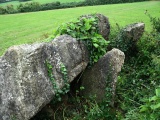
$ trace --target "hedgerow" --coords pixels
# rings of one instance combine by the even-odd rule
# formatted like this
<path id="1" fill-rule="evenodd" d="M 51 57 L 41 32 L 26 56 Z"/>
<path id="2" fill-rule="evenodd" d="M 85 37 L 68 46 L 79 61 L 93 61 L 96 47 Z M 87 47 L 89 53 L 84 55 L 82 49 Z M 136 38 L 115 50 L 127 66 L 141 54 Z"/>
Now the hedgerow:
<path id="1" fill-rule="evenodd" d="M 134 2 L 147 1 L 149 0 L 84 0 L 86 1 L 79 2 L 63 3 L 58 2 L 60 1 L 49 3 L 41 4 L 37 2 L 32 2 L 22 3 L 17 6 L 17 8 L 13 7 L 13 5 L 2 7 L 0 7 L 0 14 L 10 14 L 26 12 L 33 12 L 38 11 L 51 10 L 55 9 L 70 8 L 84 6 L 93 5 L 110 4 L 127 3 Z"/>

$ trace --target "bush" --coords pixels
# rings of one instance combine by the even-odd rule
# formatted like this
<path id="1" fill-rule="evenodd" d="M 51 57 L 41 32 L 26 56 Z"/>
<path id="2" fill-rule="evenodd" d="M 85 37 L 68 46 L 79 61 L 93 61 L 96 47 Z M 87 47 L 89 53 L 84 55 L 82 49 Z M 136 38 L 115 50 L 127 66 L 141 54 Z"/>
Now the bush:
<path id="1" fill-rule="evenodd" d="M 87 0 L 85 1 L 87 5 L 97 5 L 98 3 L 98 1 L 96 0 Z"/>
<path id="2" fill-rule="evenodd" d="M 8 5 L 5 7 L 0 7 L 0 14 L 12 14 L 18 12 L 14 9 L 13 5 Z"/>
<path id="3" fill-rule="evenodd" d="M 12 5 L 7 5 L 6 7 L 6 11 L 8 14 L 12 14 L 17 12 L 14 8 L 14 6 Z"/>
<path id="4" fill-rule="evenodd" d="M 5 8 L 1 7 L 0 8 L 0 14 L 6 14 L 7 12 Z"/>
<path id="5" fill-rule="evenodd" d="M 152 22 L 153 29 L 157 30 L 156 31 L 160 33 L 160 18 L 152 17 L 149 13 L 148 15 L 150 19 L 151 24 Z"/>
<path id="6" fill-rule="evenodd" d="M 60 2 L 54 2 L 50 3 L 42 4 L 41 3 L 40 10 L 44 11 L 42 10 L 47 10 L 56 9 L 60 8 L 60 4 L 61 6 Z"/>
<path id="7" fill-rule="evenodd" d="M 17 8 L 18 12 L 28 12 L 39 11 L 40 9 L 40 4 L 37 2 L 30 2 L 32 3 L 27 3 L 18 5 Z"/>

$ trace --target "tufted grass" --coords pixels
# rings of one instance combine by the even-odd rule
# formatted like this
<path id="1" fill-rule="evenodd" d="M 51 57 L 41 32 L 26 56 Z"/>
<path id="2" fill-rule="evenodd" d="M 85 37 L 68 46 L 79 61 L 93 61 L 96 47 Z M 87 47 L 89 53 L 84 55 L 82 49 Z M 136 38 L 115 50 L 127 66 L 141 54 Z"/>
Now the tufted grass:
<path id="1" fill-rule="evenodd" d="M 114 27 L 117 22 L 120 26 L 124 26 L 131 23 L 138 22 L 144 22 L 146 25 L 146 30 L 149 31 L 152 29 L 148 16 L 144 14 L 145 10 L 149 10 L 147 11 L 154 17 L 159 17 L 160 15 L 160 1 L 150 1 L 148 2 L 141 2 L 131 3 L 121 4 L 107 5 L 93 6 L 83 7 L 64 9 L 46 11 L 38 12 L 26 13 L 16 14 L 4 15 L 0 15 L 0 55 L 2 55 L 7 48 L 13 45 L 17 45 L 21 44 L 39 42 L 44 41 L 45 37 L 46 38 L 53 33 L 60 24 L 71 21 L 75 19 L 79 16 L 84 14 L 97 13 L 101 13 L 109 17 L 110 22 L 112 27 Z"/>

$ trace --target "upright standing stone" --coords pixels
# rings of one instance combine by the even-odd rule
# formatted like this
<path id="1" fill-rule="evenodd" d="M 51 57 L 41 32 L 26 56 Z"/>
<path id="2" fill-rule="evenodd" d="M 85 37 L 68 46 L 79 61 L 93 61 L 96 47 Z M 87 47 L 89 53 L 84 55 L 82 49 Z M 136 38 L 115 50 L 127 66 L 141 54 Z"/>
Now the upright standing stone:
<path id="1" fill-rule="evenodd" d="M 105 54 L 91 69 L 87 69 L 84 73 L 81 80 L 82 80 L 82 85 L 85 88 L 82 94 L 83 95 L 86 97 L 92 96 L 96 95 L 96 101 L 98 102 L 102 102 L 102 101 L 105 97 L 106 94 L 111 94 L 111 98 L 110 98 L 112 106 L 113 104 L 114 106 L 114 101 L 115 93 L 117 78 L 118 74 L 121 70 L 122 64 L 123 66 L 125 56 L 124 53 L 119 50 L 114 48 L 115 49 L 113 49 Z M 106 93 L 106 88 L 110 88 L 111 89 L 111 93 Z"/>
<path id="2" fill-rule="evenodd" d="M 137 52 L 137 42 L 142 36 L 144 31 L 145 25 L 144 23 L 136 23 L 128 25 L 126 27 L 121 30 L 119 34 L 115 40 L 115 46 L 113 46 L 121 50 L 125 53 L 126 57 L 133 55 L 135 55 Z"/>

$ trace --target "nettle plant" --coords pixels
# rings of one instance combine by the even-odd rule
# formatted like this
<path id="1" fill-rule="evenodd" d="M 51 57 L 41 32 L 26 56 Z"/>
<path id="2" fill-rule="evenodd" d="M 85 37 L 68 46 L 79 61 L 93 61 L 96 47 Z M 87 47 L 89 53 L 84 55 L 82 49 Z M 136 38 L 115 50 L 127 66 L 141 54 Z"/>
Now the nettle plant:
<path id="1" fill-rule="evenodd" d="M 84 41 L 84 43 L 87 47 L 90 54 L 90 65 L 92 65 L 96 62 L 106 53 L 106 49 L 109 43 L 109 41 L 107 41 L 99 34 L 98 23 L 98 17 L 97 19 L 96 15 L 92 15 L 94 16 L 88 18 L 86 17 L 81 17 L 74 22 L 67 23 L 63 24 L 59 27 L 55 33 L 55 36 L 64 35 L 62 34 L 67 34 L 75 38 L 77 38 L 77 40 Z"/>

